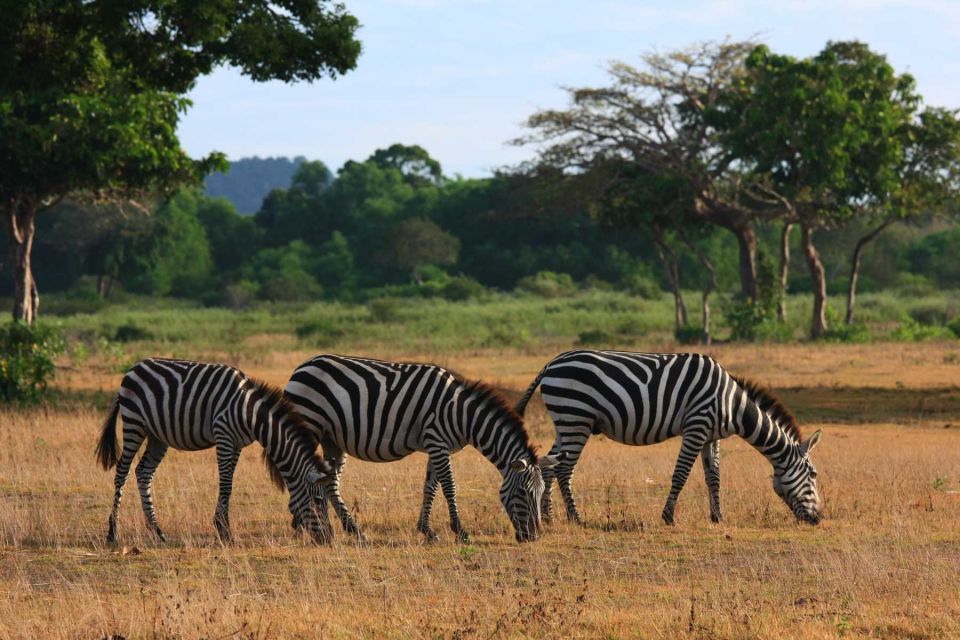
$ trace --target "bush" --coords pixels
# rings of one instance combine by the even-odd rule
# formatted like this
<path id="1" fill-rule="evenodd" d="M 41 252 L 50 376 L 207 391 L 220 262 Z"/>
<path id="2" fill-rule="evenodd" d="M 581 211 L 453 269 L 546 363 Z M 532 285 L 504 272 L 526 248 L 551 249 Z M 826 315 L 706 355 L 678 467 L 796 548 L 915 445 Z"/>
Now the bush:
<path id="1" fill-rule="evenodd" d="M 346 334 L 344 329 L 332 319 L 322 318 L 298 326 L 295 331 L 298 338 L 303 339 L 311 339 L 314 344 L 319 347 L 330 347 Z"/>
<path id="2" fill-rule="evenodd" d="M 703 342 L 703 328 L 698 326 L 686 326 L 675 329 L 675 339 L 678 344 L 687 345 L 698 344 Z"/>
<path id="3" fill-rule="evenodd" d="M 922 325 L 912 318 L 906 316 L 897 328 L 892 331 L 891 336 L 895 340 L 911 342 L 941 339 L 951 339 L 957 337 L 952 329 L 941 326 L 932 326 Z"/>
<path id="4" fill-rule="evenodd" d="M 957 338 L 960 338 L 960 316 L 947 324 L 947 328 L 953 332 Z"/>
<path id="5" fill-rule="evenodd" d="M 55 373 L 54 358 L 63 353 L 66 347 L 62 334 L 55 328 L 42 325 L 31 326 L 13 321 L 0 329 L 0 398 L 5 402 L 14 402 L 33 403 L 38 401 Z"/>
<path id="6" fill-rule="evenodd" d="M 637 270 L 623 277 L 621 281 L 621 285 L 629 294 L 648 300 L 657 300 L 663 295 L 663 291 L 654 278 L 648 276 L 644 271 Z"/>
<path id="7" fill-rule="evenodd" d="M 549 298 L 570 296 L 577 292 L 577 287 L 571 276 L 565 273 L 557 273 L 549 271 L 540 271 L 534 275 L 522 278 L 516 285 L 517 290 Z"/>
<path id="8" fill-rule="evenodd" d="M 129 322 L 115 329 L 112 339 L 117 342 L 124 343 L 135 341 L 152 339 L 154 336 L 150 331 L 139 326 Z"/>
<path id="9" fill-rule="evenodd" d="M 369 302 L 367 306 L 373 321 L 383 323 L 393 322 L 399 318 L 399 314 L 400 304 L 398 300 L 391 298 L 377 298 Z"/>
<path id="10" fill-rule="evenodd" d="M 441 289 L 441 295 L 444 299 L 452 301 L 462 301 L 482 296 L 487 293 L 487 289 L 479 282 L 467 276 L 459 276 L 449 280 Z"/>
<path id="11" fill-rule="evenodd" d="M 865 324 L 859 322 L 852 325 L 848 325 L 837 322 L 828 329 L 823 336 L 823 340 L 830 342 L 850 343 L 861 344 L 870 342 L 872 338 L 870 331 Z"/>
<path id="12" fill-rule="evenodd" d="M 575 343 L 579 346 L 608 346 L 614 342 L 614 336 L 602 330 L 587 330 L 579 333 L 578 339 Z"/>

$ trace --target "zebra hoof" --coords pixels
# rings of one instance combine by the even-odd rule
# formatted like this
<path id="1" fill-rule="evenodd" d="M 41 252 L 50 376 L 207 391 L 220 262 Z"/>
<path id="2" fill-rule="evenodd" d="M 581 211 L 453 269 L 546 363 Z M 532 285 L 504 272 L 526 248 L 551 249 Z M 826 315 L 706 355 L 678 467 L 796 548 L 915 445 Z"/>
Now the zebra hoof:
<path id="1" fill-rule="evenodd" d="M 457 537 L 458 543 L 463 544 L 468 544 L 470 541 L 470 537 L 468 533 L 464 531 L 459 531 L 461 532 L 457 532 Z"/>
<path id="2" fill-rule="evenodd" d="M 712 513 L 710 517 L 712 523 L 721 523 L 723 520 L 722 516 L 718 514 L 714 514 Z"/>
<path id="3" fill-rule="evenodd" d="M 672 512 L 663 511 L 662 518 L 665 524 L 671 526 L 675 526 L 675 520 Z"/>
<path id="4" fill-rule="evenodd" d="M 424 541 L 429 544 L 437 543 L 438 539 L 438 535 L 431 529 L 419 529 L 420 533 L 424 534 Z"/>
<path id="5" fill-rule="evenodd" d="M 166 543 L 167 539 L 164 533 L 158 528 L 155 528 L 155 533 L 158 539 L 161 543 Z"/>

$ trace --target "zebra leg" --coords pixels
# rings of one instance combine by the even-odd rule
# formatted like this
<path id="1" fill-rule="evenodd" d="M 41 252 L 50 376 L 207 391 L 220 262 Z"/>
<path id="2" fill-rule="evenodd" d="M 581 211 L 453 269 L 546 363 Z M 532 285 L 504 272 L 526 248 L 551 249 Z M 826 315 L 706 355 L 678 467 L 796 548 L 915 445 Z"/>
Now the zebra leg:
<path id="1" fill-rule="evenodd" d="M 557 438 L 562 443 L 558 451 L 563 451 L 566 455 L 564 460 L 556 465 L 553 470 L 557 478 L 564 501 L 568 520 L 583 525 L 582 515 L 577 508 L 572 487 L 572 478 L 574 470 L 584 447 L 591 434 L 591 429 L 584 425 L 579 425 L 575 428 L 565 427 L 562 435 Z"/>
<path id="2" fill-rule="evenodd" d="M 542 475 L 544 483 L 544 491 L 541 500 L 541 516 L 544 522 L 549 523 L 553 522 L 552 491 L 553 481 L 556 475 L 553 467 L 542 469 Z M 558 455 L 561 451 L 559 439 L 552 447 L 548 455 Z"/>
<path id="3" fill-rule="evenodd" d="M 142 506 L 148 525 L 161 542 L 165 542 L 166 538 L 158 524 L 152 496 L 152 483 L 156 470 L 167 452 L 168 445 L 154 438 L 149 438 L 147 447 L 135 471 Z"/>
<path id="4" fill-rule="evenodd" d="M 683 438 L 673 476 L 671 489 L 662 513 L 662 518 L 667 525 L 674 525 L 674 513 L 677 500 L 688 478 L 691 469 L 706 441 L 707 437 L 706 432 L 698 429 L 689 429 L 683 432 Z"/>
<path id="5" fill-rule="evenodd" d="M 224 438 L 219 438 L 216 445 L 216 449 L 219 472 L 219 495 L 214 520 L 218 536 L 221 542 L 228 543 L 232 541 L 232 535 L 229 522 L 229 502 L 231 495 L 234 472 L 241 452 L 230 439 Z"/>
<path id="6" fill-rule="evenodd" d="M 117 524 L 120 505 L 123 493 L 123 489 L 134 457 L 145 439 L 145 434 L 140 425 L 125 419 L 123 429 L 123 449 L 116 465 L 114 503 L 108 521 L 107 543 L 112 543 L 116 541 Z"/>
<path id="7" fill-rule="evenodd" d="M 347 459 L 343 452 L 338 452 L 339 456 L 331 458 L 327 457 L 334 469 L 335 475 L 332 483 L 327 486 L 326 493 L 329 500 L 338 516 L 345 531 L 349 534 L 355 535 L 361 543 L 366 539 L 359 529 L 348 507 L 342 498 L 340 492 L 340 480 L 343 468 Z M 326 445 L 324 450 L 326 458 L 328 451 Z"/>
<path id="8" fill-rule="evenodd" d="M 703 466 L 706 483 L 709 491 L 710 507 L 710 517 L 712 522 L 717 523 L 722 521 L 722 515 L 720 501 L 720 478 L 719 455 L 719 440 L 713 440 L 705 444 L 701 451 L 701 458 Z"/>
<path id="9" fill-rule="evenodd" d="M 453 478 L 449 452 L 445 450 L 434 450 L 429 453 L 431 465 L 448 504 L 451 530 L 456 534 L 459 542 L 464 543 L 469 542 L 469 534 L 463 529 L 460 519 L 456 499 L 456 486 Z"/>
<path id="10" fill-rule="evenodd" d="M 436 542 L 437 536 L 430 526 L 430 518 L 433 502 L 435 497 L 438 484 L 436 475 L 433 471 L 432 464 L 428 460 L 426 471 L 423 493 L 423 500 L 421 508 L 420 516 L 417 523 L 417 530 L 425 536 L 428 542 Z"/>

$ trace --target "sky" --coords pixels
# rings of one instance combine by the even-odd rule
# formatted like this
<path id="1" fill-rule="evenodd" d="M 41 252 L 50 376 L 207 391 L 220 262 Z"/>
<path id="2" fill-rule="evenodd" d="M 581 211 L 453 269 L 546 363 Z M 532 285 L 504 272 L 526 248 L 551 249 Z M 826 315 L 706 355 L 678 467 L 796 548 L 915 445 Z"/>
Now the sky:
<path id="1" fill-rule="evenodd" d="M 644 52 L 673 50 L 702 41 L 755 38 L 775 51 L 798 56 L 815 55 L 828 41 L 858 39 L 887 56 L 897 72 L 911 72 L 927 104 L 960 109 L 960 0 L 674 0 L 670 2 L 595 0 L 344 0 L 348 10 L 360 20 L 363 51 L 356 69 L 335 80 L 325 79 L 310 84 L 254 83 L 228 67 L 201 79 L 190 96 L 194 105 L 182 119 L 179 131 L 183 147 L 196 158 L 217 149 L 230 158 L 284 156 L 323 160 L 334 172 L 348 160 L 362 160 L 395 142 L 420 145 L 442 164 L 445 174 L 481 177 L 534 156 L 534 149 L 507 144 L 524 133 L 523 121 L 537 110 L 569 105 L 563 87 L 601 86 L 607 83 L 607 65 L 614 59 L 636 64 Z"/>

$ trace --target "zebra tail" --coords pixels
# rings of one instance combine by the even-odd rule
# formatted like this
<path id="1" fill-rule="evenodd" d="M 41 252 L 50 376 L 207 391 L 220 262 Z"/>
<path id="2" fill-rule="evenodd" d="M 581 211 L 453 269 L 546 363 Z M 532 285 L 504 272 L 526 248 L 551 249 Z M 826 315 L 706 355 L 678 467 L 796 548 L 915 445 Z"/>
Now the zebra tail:
<path id="1" fill-rule="evenodd" d="M 119 412 L 119 395 L 114 401 L 112 408 L 109 414 L 103 424 L 102 433 L 96 448 L 95 456 L 99 464 L 106 470 L 108 470 L 115 466 L 118 460 L 117 444 L 116 423 Z"/>
<path id="2" fill-rule="evenodd" d="M 518 415 L 523 416 L 527 405 L 540 383 L 546 371 L 546 366 L 537 376 L 528 388 L 514 409 Z"/>
<path id="3" fill-rule="evenodd" d="M 264 448 L 263 455 L 263 461 L 273 484 L 282 492 L 287 489 L 286 483 L 279 469 L 274 461 L 267 454 L 266 450 Z"/>

